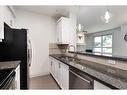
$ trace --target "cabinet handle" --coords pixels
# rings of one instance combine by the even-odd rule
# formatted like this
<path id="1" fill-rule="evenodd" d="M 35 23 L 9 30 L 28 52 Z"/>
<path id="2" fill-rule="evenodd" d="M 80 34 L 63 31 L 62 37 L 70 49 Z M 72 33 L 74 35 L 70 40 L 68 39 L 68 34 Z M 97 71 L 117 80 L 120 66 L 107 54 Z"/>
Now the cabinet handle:
<path id="1" fill-rule="evenodd" d="M 61 68 L 60 63 L 59 64 L 59 68 Z"/>
<path id="2" fill-rule="evenodd" d="M 52 60 L 51 62 L 51 67 L 52 65 Z"/>

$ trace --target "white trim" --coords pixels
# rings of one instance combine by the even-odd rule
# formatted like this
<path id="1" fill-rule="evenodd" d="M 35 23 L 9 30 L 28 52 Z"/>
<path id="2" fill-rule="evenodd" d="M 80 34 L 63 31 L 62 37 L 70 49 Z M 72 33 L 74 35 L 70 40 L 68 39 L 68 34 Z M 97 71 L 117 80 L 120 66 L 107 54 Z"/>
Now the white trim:
<path id="1" fill-rule="evenodd" d="M 7 6 L 14 17 L 15 18 L 16 18 L 16 14 L 14 9 L 13 6 Z"/>
<path id="2" fill-rule="evenodd" d="M 30 75 L 30 78 L 41 76 L 48 75 L 50 74 L 50 72 L 47 72 L 43 73 L 34 75 Z"/>

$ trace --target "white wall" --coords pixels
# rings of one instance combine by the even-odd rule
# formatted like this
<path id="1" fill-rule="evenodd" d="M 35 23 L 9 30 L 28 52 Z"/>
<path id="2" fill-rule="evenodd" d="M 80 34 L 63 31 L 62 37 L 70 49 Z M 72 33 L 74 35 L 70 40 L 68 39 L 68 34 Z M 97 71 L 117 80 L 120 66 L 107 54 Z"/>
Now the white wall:
<path id="1" fill-rule="evenodd" d="M 14 18 L 15 20 L 13 13 L 12 15 L 12 10 L 11 12 L 8 6 L 4 6 L 0 5 L 0 38 L 3 39 L 4 39 L 4 22 L 5 22 L 10 26 L 12 27 L 14 23 Z M 0 42 L 2 41 L 1 39 Z"/>
<path id="2" fill-rule="evenodd" d="M 114 49 L 114 54 L 116 55 L 127 56 L 127 41 L 124 40 L 124 36 L 127 32 L 127 24 L 123 24 L 125 25 L 121 25 L 121 27 L 118 33 L 117 31 L 114 36 L 115 38 L 114 39 L 116 40 L 114 40 L 116 44 L 115 45 L 113 49 Z"/>
<path id="3" fill-rule="evenodd" d="M 4 17 L 3 15 L 4 22 L 6 22 L 9 26 L 13 26 L 14 24 L 15 18 L 10 10 L 7 6 L 3 6 L 3 13 Z"/>
<path id="4" fill-rule="evenodd" d="M 32 64 L 30 68 L 30 76 L 32 77 L 42 75 L 48 74 L 49 72 L 48 58 L 49 54 L 49 42 L 51 43 L 55 42 L 55 20 L 51 17 L 46 15 L 38 14 L 32 12 L 21 10 L 17 9 L 19 10 L 16 10 L 16 15 L 15 26 L 18 28 L 24 28 L 29 29 L 30 38 L 32 43 L 32 47 L 33 51 Z"/>

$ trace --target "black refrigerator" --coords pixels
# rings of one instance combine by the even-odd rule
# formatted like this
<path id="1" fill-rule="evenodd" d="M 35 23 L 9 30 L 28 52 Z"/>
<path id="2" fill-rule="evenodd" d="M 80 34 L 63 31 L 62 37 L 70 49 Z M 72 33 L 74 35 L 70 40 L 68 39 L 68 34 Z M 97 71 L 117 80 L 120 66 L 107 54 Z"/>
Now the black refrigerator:
<path id="1" fill-rule="evenodd" d="M 27 34 L 28 30 L 26 29 L 16 29 L 9 27 L 5 22 L 4 25 L 4 38 L 2 42 L 0 42 L 0 61 L 12 61 L 19 60 L 21 61 L 20 66 L 20 89 L 28 89 L 29 87 L 29 69 L 31 57 L 31 48 L 28 47 L 30 47 L 29 43 L 30 45 L 30 40 L 28 38 Z"/>

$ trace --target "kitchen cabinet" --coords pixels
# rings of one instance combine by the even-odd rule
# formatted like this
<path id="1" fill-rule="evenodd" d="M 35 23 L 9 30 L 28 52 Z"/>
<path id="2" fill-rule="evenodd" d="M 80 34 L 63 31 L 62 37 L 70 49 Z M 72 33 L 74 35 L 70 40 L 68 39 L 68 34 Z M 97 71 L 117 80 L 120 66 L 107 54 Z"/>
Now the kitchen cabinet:
<path id="1" fill-rule="evenodd" d="M 94 81 L 94 90 L 109 90 L 112 89 L 107 86 L 95 80 Z"/>
<path id="2" fill-rule="evenodd" d="M 56 81 L 58 82 L 58 72 L 59 66 L 58 68 L 58 63 L 55 59 L 51 58 L 50 59 L 50 72 Z"/>
<path id="3" fill-rule="evenodd" d="M 62 89 L 69 89 L 69 67 L 63 63 L 61 63 L 60 66 L 60 82 L 61 84 L 60 85 Z"/>
<path id="4" fill-rule="evenodd" d="M 54 60 L 54 64 L 55 70 L 54 69 L 55 80 L 56 80 L 58 84 L 60 84 L 59 77 L 60 76 L 59 71 L 59 64 L 57 60 Z"/>
<path id="5" fill-rule="evenodd" d="M 50 73 L 51 73 L 54 78 L 55 76 L 55 66 L 54 62 L 52 58 L 48 59 L 50 60 Z"/>
<path id="6" fill-rule="evenodd" d="M 15 89 L 20 89 L 20 64 L 15 70 L 16 74 L 15 79 Z"/>
<path id="7" fill-rule="evenodd" d="M 55 59 L 50 57 L 50 72 L 56 81 L 62 89 L 69 89 L 69 67 L 63 63 Z"/>
<path id="8" fill-rule="evenodd" d="M 56 31 L 57 35 L 56 39 L 58 44 L 69 44 L 69 34 L 70 30 L 69 27 L 70 29 L 69 24 L 69 18 L 63 17 L 62 17 L 57 21 L 56 26 Z"/>

